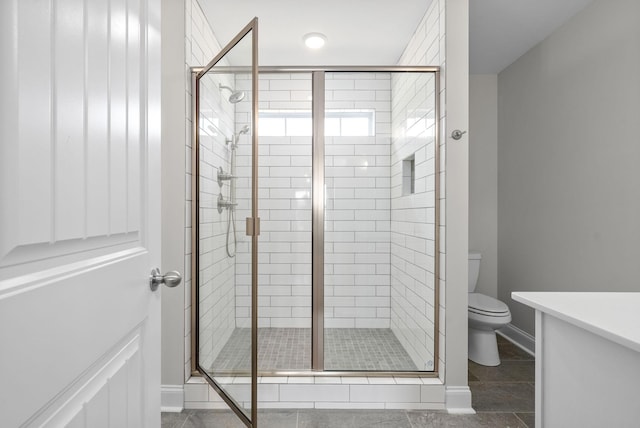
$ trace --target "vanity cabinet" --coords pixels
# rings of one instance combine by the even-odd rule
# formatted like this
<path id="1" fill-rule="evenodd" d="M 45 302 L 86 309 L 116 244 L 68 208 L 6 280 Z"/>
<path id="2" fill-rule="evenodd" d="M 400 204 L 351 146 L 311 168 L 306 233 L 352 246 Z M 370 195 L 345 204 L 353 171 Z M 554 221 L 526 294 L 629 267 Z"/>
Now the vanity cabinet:
<path id="1" fill-rule="evenodd" d="M 514 292 L 512 296 L 514 300 L 535 309 L 536 323 L 536 359 L 535 396 L 536 428 L 593 427 L 611 427 L 622 428 L 640 427 L 640 293 L 524 292 Z"/>

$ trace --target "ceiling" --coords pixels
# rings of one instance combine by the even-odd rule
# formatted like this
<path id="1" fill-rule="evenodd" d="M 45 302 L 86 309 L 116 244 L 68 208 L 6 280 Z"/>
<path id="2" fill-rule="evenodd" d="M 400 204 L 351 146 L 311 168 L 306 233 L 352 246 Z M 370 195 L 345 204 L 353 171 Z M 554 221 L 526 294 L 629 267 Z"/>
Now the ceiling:
<path id="1" fill-rule="evenodd" d="M 254 17 L 259 17 L 259 65 L 392 65 L 396 63 L 432 0 L 228 0 L 199 0 L 219 42 L 224 45 L 229 41 Z M 302 37 L 309 32 L 319 32 L 325 34 L 328 40 L 324 48 L 314 51 L 305 47 Z"/>
<path id="2" fill-rule="evenodd" d="M 593 0 L 470 0 L 470 47 L 470 72 L 474 74 L 493 74 L 501 71 L 549 35 Z"/>
<path id="3" fill-rule="evenodd" d="M 428 0 L 233 0 L 199 0 L 220 43 L 225 44 L 256 15 L 259 19 L 259 65 L 391 65 L 396 63 L 432 1 Z M 499 72 L 551 33 L 593 0 L 470 0 L 470 72 L 474 74 Z M 325 47 L 315 52 L 304 47 L 302 36 L 310 32 L 322 32 L 329 39 Z"/>

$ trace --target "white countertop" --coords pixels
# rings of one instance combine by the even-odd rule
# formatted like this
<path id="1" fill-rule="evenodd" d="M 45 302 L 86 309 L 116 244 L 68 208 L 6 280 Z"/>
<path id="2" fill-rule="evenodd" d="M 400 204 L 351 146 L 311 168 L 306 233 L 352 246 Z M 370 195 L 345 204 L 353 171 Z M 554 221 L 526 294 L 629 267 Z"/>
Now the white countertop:
<path id="1" fill-rule="evenodd" d="M 621 345 L 640 352 L 640 293 L 622 292 L 514 292 L 511 297 L 516 301 L 553 316 L 564 321 L 577 326 Z"/>

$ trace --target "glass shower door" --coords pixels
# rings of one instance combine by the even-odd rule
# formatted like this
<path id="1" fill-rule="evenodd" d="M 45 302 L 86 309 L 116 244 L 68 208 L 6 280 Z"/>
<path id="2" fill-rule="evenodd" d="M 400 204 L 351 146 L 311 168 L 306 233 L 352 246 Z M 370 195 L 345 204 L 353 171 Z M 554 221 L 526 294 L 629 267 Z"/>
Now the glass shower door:
<path id="1" fill-rule="evenodd" d="M 438 186 L 436 73 L 431 71 L 336 71 L 324 73 L 324 194 L 324 231 L 324 262 L 323 353 L 323 369 L 329 371 L 389 372 L 436 372 L 437 295 L 436 280 L 438 276 Z"/>
<path id="2" fill-rule="evenodd" d="M 257 19 L 254 19 L 206 66 L 195 77 L 194 87 L 195 111 L 195 157 L 194 185 L 196 234 L 194 238 L 194 276 L 198 281 L 194 305 L 196 320 L 195 350 L 197 369 L 248 427 L 256 426 L 257 377 L 257 242 L 259 231 L 259 219 L 257 215 L 257 145 L 256 128 L 257 106 Z M 240 158 L 243 165 L 237 166 Z"/>

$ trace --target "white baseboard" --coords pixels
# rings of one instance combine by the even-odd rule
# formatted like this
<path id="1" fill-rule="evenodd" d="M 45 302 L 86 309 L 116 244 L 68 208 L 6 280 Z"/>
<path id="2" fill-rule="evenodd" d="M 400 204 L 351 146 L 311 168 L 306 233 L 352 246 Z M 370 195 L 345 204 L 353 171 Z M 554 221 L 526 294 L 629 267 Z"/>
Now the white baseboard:
<path id="1" fill-rule="evenodd" d="M 509 323 L 504 327 L 496 331 L 499 334 L 526 352 L 535 357 L 535 337 L 531 335 Z"/>
<path id="2" fill-rule="evenodd" d="M 453 414 L 474 414 L 476 413 L 472 406 L 472 395 L 469 387 L 446 387 L 445 396 L 445 404 L 447 412 Z"/>
<path id="3" fill-rule="evenodd" d="M 161 385 L 161 412 L 181 412 L 184 407 L 184 389 L 183 385 Z"/>

